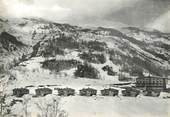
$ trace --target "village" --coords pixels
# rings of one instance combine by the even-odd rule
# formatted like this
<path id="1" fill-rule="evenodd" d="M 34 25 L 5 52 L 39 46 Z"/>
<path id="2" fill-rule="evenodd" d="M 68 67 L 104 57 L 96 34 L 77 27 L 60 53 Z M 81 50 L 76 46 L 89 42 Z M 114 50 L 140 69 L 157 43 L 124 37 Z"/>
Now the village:
<path id="1" fill-rule="evenodd" d="M 33 93 L 31 93 L 33 97 L 41 97 L 45 96 L 49 94 L 53 94 L 59 96 L 77 96 L 75 95 L 84 96 L 121 96 L 136 97 L 139 95 L 155 97 L 159 97 L 161 93 L 161 92 L 170 93 L 170 88 L 167 88 L 167 86 L 168 78 L 158 77 L 153 76 L 149 76 L 147 77 L 137 78 L 135 84 L 130 86 L 125 84 L 125 85 L 118 84 L 112 85 L 111 84 L 109 88 L 105 88 L 101 90 L 96 89 L 91 87 L 83 88 L 77 91 L 76 89 L 71 88 L 67 87 L 61 88 L 57 85 L 40 85 L 36 88 L 32 85 L 20 88 L 17 88 L 13 89 L 13 93 L 12 95 L 17 97 L 21 97 L 27 94 L 30 94 L 31 91 Z M 162 97 L 165 98 L 170 98 L 170 96 L 165 96 L 167 97 Z"/>

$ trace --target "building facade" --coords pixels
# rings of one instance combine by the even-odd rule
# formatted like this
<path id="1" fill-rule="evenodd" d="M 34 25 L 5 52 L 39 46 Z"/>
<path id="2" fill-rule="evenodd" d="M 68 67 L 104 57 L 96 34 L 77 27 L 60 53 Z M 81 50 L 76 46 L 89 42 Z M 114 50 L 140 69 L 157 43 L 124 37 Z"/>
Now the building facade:
<path id="1" fill-rule="evenodd" d="M 137 78 L 136 81 L 136 87 L 139 88 L 145 89 L 148 90 L 161 90 L 162 91 L 166 89 L 166 85 L 167 79 L 166 78 L 158 77 L 149 76 L 147 77 Z"/>
<path id="2" fill-rule="evenodd" d="M 52 90 L 48 88 L 39 88 L 35 90 L 36 94 L 36 96 L 45 96 L 49 94 L 52 94 Z"/>
<path id="3" fill-rule="evenodd" d="M 75 94 L 75 90 L 71 88 L 59 88 L 57 89 L 58 91 L 58 96 L 74 96 Z"/>
<path id="4" fill-rule="evenodd" d="M 118 95 L 119 91 L 115 89 L 109 88 L 110 89 L 105 89 L 101 90 L 101 95 L 104 96 L 114 96 Z"/>
<path id="5" fill-rule="evenodd" d="M 83 96 L 92 96 L 97 94 L 97 90 L 92 88 L 84 88 L 80 90 L 79 91 L 80 95 Z"/>
<path id="6" fill-rule="evenodd" d="M 17 88 L 13 89 L 13 95 L 15 95 L 17 97 L 21 97 L 26 94 L 29 94 L 29 90 L 24 88 Z"/>
<path id="7" fill-rule="evenodd" d="M 140 91 L 134 88 L 130 87 L 121 87 L 126 90 L 122 90 L 122 96 L 136 97 L 137 96 L 140 94 Z"/>

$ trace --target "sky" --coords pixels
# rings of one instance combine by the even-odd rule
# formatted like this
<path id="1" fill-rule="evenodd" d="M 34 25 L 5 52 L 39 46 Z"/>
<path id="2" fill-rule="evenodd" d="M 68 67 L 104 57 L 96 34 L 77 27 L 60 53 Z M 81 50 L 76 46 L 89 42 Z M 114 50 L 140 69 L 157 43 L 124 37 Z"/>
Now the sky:
<path id="1" fill-rule="evenodd" d="M 39 17 L 58 22 L 64 23 L 68 23 L 76 25 L 89 26 L 98 26 L 113 27 L 132 26 L 152 28 L 165 32 L 170 32 L 170 0 L 0 0 L 0 15 L 10 16 L 11 17 Z"/>

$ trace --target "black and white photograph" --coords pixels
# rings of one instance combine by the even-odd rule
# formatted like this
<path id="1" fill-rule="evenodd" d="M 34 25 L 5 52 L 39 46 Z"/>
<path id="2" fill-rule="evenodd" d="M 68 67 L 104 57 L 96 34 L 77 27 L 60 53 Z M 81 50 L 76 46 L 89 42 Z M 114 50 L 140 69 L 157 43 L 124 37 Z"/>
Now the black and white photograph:
<path id="1" fill-rule="evenodd" d="M 170 0 L 0 0 L 0 117 L 170 117 Z"/>

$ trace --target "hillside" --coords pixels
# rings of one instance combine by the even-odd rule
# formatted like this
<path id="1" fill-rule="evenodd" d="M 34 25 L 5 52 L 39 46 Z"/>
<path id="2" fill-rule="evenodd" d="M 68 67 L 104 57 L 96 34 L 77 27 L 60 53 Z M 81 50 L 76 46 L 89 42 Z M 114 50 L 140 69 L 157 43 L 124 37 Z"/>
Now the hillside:
<path id="1" fill-rule="evenodd" d="M 97 70 L 98 68 L 99 73 L 103 74 L 101 69 L 106 65 L 110 67 L 115 74 L 113 75 L 122 75 L 125 77 L 144 75 L 145 73 L 149 73 L 154 75 L 163 76 L 169 76 L 170 70 L 169 64 L 170 38 L 170 34 L 157 31 L 148 31 L 140 29 L 133 27 L 129 27 L 123 28 L 119 30 L 108 28 L 99 27 L 97 28 L 88 29 L 76 26 L 72 26 L 68 24 L 60 24 L 48 21 L 41 19 L 30 19 L 26 18 L 20 19 L 9 19 L 1 18 L 1 34 L 0 38 L 1 52 L 1 58 L 2 63 L 6 62 L 10 55 L 13 59 L 15 59 L 19 62 L 23 55 L 29 58 L 42 56 L 46 58 L 62 56 L 66 56 L 74 53 L 77 55 L 70 56 L 70 59 L 74 59 L 83 62 L 83 61 L 93 65 Z M 104 59 L 103 63 L 100 59 Z M 13 60 L 10 60 L 9 62 L 9 63 Z"/>

